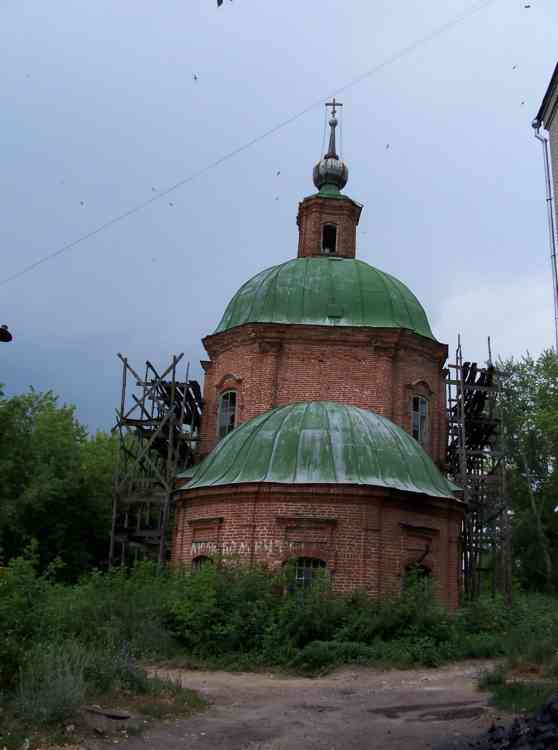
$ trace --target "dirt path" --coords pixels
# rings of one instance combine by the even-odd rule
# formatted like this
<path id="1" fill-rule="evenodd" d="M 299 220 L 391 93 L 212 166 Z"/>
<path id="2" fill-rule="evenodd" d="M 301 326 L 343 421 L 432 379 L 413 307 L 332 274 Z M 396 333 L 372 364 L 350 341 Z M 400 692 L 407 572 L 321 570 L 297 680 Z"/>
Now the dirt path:
<path id="1" fill-rule="evenodd" d="M 487 707 L 487 696 L 475 689 L 475 677 L 486 664 L 477 662 L 454 665 L 434 670 L 380 672 L 369 668 L 344 669 L 324 678 L 304 679 L 278 677 L 263 674 L 183 671 L 163 672 L 203 695 L 210 703 L 209 710 L 190 719 L 151 726 L 141 737 L 131 737 L 126 744 L 127 750 L 298 750 L 418 750 L 435 747 L 442 741 L 456 739 L 460 736 L 477 734 L 487 728 L 497 716 Z"/>

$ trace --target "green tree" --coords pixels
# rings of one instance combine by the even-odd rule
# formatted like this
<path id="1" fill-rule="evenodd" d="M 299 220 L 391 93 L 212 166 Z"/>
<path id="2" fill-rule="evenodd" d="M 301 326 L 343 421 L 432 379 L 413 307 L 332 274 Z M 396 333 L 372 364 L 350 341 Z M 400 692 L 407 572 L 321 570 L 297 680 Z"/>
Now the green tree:
<path id="1" fill-rule="evenodd" d="M 31 543 L 35 543 L 41 569 L 59 557 L 65 564 L 59 574 L 72 580 L 92 566 L 102 563 L 106 557 L 110 525 L 111 485 L 116 449 L 115 439 L 101 432 L 91 439 L 76 417 L 74 406 L 59 406 L 52 392 L 41 393 L 32 391 L 9 399 L 0 395 L 0 540 L 4 562 L 18 555 Z"/>
<path id="2" fill-rule="evenodd" d="M 508 476 L 513 512 L 513 543 L 516 571 L 523 583 L 532 588 L 549 589 L 555 586 L 558 579 L 558 518 L 555 512 L 558 502 L 558 364 L 553 350 L 546 350 L 536 360 L 528 354 L 518 361 L 512 359 L 499 364 L 508 374 L 504 399 L 504 418 L 507 450 L 510 458 Z"/>

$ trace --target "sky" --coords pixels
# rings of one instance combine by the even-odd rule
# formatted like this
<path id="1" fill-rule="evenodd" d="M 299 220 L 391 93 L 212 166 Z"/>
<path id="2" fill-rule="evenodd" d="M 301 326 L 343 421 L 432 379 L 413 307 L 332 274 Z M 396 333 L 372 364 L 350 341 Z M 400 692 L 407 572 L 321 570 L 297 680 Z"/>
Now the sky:
<path id="1" fill-rule="evenodd" d="M 542 157 L 531 126 L 556 63 L 558 44 L 557 0 L 497 0 L 432 39 L 430 34 L 478 3 L 471 0 L 265 0 L 228 0 L 218 9 L 215 0 L 65 0 L 64 4 L 31 0 L 4 0 L 0 9 L 0 96 L 3 104 L 0 246 L 0 280 L 187 179 L 180 188 L 0 288 L 0 321 L 12 329 L 14 342 L 0 345 L 0 380 L 8 396 L 33 388 L 57 392 L 61 403 L 76 404 L 78 418 L 93 431 L 112 427 L 120 389 L 119 351 L 139 369 L 147 358 L 162 367 L 174 353 L 183 352 L 191 375 L 201 380 L 202 337 L 213 331 L 235 290 L 259 271 L 297 256 L 297 202 L 314 191 L 310 174 L 323 146 L 324 101 L 341 89 L 343 156 L 351 172 L 345 193 L 364 204 L 357 240 L 357 257 L 406 282 L 423 304 L 436 337 L 454 350 L 460 332 L 465 359 L 484 361 L 488 334 L 495 355 L 519 357 L 554 345 L 553 310 Z M 211 169 L 207 167 L 287 120 L 292 121 Z"/>

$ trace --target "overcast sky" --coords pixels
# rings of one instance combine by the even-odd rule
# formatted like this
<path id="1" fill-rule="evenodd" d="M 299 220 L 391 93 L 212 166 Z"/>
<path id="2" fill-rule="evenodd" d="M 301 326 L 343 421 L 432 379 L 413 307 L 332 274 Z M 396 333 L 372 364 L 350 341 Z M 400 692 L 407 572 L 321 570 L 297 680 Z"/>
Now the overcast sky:
<path id="1" fill-rule="evenodd" d="M 0 13 L 0 94 L 2 101 L 1 248 L 0 278 L 6 277 L 199 170 L 382 63 L 476 3 L 466 0 L 227 0 L 218 10 L 215 0 L 62 0 L 4 0 Z M 343 155 L 351 171 L 346 193 L 364 204 L 358 239 L 357 257 L 404 280 L 423 303 L 436 336 L 453 348 L 461 331 L 466 359 L 485 358 L 487 334 L 492 336 L 494 351 L 504 356 L 536 353 L 553 344 L 553 313 L 542 160 L 531 126 L 555 64 L 558 47 L 558 3 L 554 0 L 495 0 L 488 7 L 343 92 Z M 297 201 L 314 191 L 310 174 L 321 150 L 324 119 L 320 105 L 260 142 L 141 211 L 0 289 L 0 319 L 13 329 L 14 343 L 0 345 L 0 379 L 9 395 L 29 388 L 54 390 L 63 402 L 76 403 L 79 418 L 92 429 L 110 427 L 119 394 L 119 350 L 139 366 L 147 357 L 162 365 L 173 352 L 184 352 L 198 378 L 204 353 L 200 338 L 214 330 L 227 303 L 239 286 L 258 271 L 297 256 Z"/>

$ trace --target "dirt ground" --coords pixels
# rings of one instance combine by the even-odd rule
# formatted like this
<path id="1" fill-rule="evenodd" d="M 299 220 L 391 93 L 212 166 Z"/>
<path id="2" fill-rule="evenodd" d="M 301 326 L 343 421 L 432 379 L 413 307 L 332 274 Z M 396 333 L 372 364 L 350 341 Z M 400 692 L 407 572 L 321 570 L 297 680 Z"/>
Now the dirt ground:
<path id="1" fill-rule="evenodd" d="M 143 735 L 130 737 L 125 744 L 127 750 L 301 750 L 377 750 L 402 750 L 445 747 L 463 747 L 459 738 L 479 734 L 500 718 L 487 704 L 487 695 L 476 690 L 475 678 L 488 663 L 472 662 L 430 670 L 397 671 L 383 672 L 367 668 L 343 669 L 320 679 L 288 678 L 264 674 L 185 671 L 163 672 L 205 696 L 210 705 L 208 710 L 189 719 L 149 725 Z"/>

